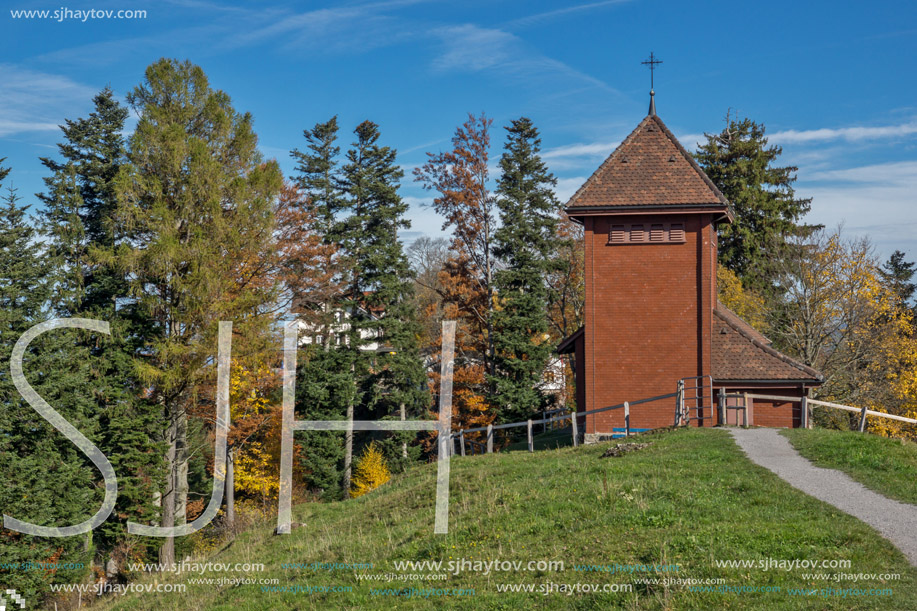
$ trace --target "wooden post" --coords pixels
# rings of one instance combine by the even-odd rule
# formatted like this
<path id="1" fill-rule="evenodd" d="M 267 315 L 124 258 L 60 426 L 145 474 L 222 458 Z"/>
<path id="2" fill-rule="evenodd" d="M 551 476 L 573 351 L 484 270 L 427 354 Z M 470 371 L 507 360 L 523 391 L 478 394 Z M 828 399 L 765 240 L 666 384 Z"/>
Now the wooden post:
<path id="1" fill-rule="evenodd" d="M 683 424 L 687 424 L 684 417 L 684 380 L 679 380 L 677 384 L 676 409 L 676 426 Z"/>
<path id="2" fill-rule="evenodd" d="M 493 453 L 493 425 L 489 424 L 487 428 L 486 436 L 487 449 L 487 453 Z"/>
<path id="3" fill-rule="evenodd" d="M 726 400 L 724 390 L 726 389 L 718 389 L 718 408 L 717 417 L 719 426 L 724 426 L 726 423 Z"/>
<path id="4" fill-rule="evenodd" d="M 578 446 L 578 431 L 577 414 L 578 413 L 574 412 L 571 417 L 572 427 L 572 436 L 573 446 L 576 447 Z"/>
<path id="5" fill-rule="evenodd" d="M 625 437 L 629 437 L 630 433 L 630 408 L 628 402 L 624 402 L 624 409 L 625 431 Z"/>
<path id="6" fill-rule="evenodd" d="M 234 527 L 234 518 L 235 514 L 234 509 L 234 449 L 229 449 L 227 453 L 226 478 L 225 479 L 226 511 L 225 515 L 226 523 L 231 531 Z"/>
<path id="7" fill-rule="evenodd" d="M 532 420 L 528 418 L 527 422 L 527 426 L 528 448 L 529 452 L 534 452 L 533 433 L 533 429 Z"/>
<path id="8" fill-rule="evenodd" d="M 859 432 L 865 432 L 866 418 L 867 412 L 867 408 L 865 405 L 862 409 L 861 414 L 859 425 Z"/>
<path id="9" fill-rule="evenodd" d="M 808 405 L 807 398 L 804 394 L 801 398 L 801 428 L 810 428 L 809 423 Z"/>
<path id="10" fill-rule="evenodd" d="M 744 393 L 744 402 L 745 406 L 744 415 L 744 424 L 746 427 L 753 426 L 753 400 L 749 397 L 748 393 Z"/>
<path id="11" fill-rule="evenodd" d="M 465 442 L 464 434 L 464 430 L 463 429 L 460 433 L 460 455 L 464 457 L 466 455 Z"/>

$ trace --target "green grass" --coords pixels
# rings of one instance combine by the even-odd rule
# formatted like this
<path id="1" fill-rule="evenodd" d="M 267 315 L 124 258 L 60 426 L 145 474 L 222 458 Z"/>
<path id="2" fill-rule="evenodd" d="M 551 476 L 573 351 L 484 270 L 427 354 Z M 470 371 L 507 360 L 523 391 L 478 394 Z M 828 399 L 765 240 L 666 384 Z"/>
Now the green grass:
<path id="1" fill-rule="evenodd" d="M 800 454 L 819 466 L 843 471 L 865 486 L 889 497 L 917 505 L 917 443 L 881 437 L 871 434 L 823 429 L 792 429 L 783 432 Z"/>
<path id="2" fill-rule="evenodd" d="M 453 459 L 449 535 L 433 535 L 435 465 L 417 466 L 365 497 L 334 504 L 304 504 L 294 507 L 294 520 L 306 524 L 286 536 L 272 536 L 272 521 L 243 533 L 209 560 L 216 562 L 261 562 L 268 570 L 250 577 L 279 579 L 281 585 L 353 587 L 351 592 L 301 594 L 263 592 L 260 585 L 189 585 L 186 594 L 134 595 L 109 600 L 102 607 L 112 609 L 260 611 L 264 609 L 518 609 L 917 609 L 917 573 L 894 547 L 861 522 L 795 490 L 774 475 L 748 461 L 726 431 L 692 429 L 650 436 L 651 447 L 616 458 L 600 459 L 608 444 L 535 452 L 513 452 Z M 356 574 L 392 573 L 395 560 L 558 560 L 566 563 L 563 572 L 493 572 L 489 575 L 464 572 L 445 581 L 373 583 L 358 580 Z M 635 576 L 574 570 L 574 564 L 679 564 L 672 578 L 723 578 L 727 586 L 780 587 L 780 593 L 691 592 L 686 585 L 637 583 Z M 717 568 L 715 560 L 761 560 L 778 559 L 850 560 L 849 573 L 900 573 L 898 581 L 836 582 L 803 576 L 804 571 Z M 497 593 L 497 584 L 534 584 L 536 589 L 547 583 L 634 584 L 632 592 L 588 594 Z M 475 596 L 411 599 L 372 595 L 371 588 L 402 587 L 474 588 Z M 787 588 L 819 588 L 892 587 L 892 597 L 790 596 Z M 284 570 L 282 562 L 372 562 L 372 571 Z M 187 581 L 185 577 L 159 576 L 159 582 Z M 647 574 L 661 580 L 666 574 Z"/>

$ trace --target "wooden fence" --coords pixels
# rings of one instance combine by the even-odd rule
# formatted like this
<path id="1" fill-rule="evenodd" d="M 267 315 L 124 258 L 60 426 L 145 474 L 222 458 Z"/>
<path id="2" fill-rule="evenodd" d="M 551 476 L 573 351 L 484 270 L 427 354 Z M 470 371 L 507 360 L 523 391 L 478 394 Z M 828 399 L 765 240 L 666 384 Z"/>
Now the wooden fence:
<path id="1" fill-rule="evenodd" d="M 494 432 L 498 430 L 526 427 L 529 452 L 534 452 L 534 439 L 533 426 L 540 424 L 546 425 L 570 419 L 572 426 L 571 436 L 574 447 L 579 445 L 579 428 L 578 419 L 590 415 L 620 409 L 624 409 L 624 419 L 623 436 L 628 437 L 631 433 L 630 407 L 633 406 L 670 398 L 677 398 L 675 409 L 676 421 L 679 413 L 681 394 L 677 392 L 658 396 L 582 412 L 570 412 L 554 416 L 550 416 L 535 420 L 531 419 L 524 422 L 515 422 L 461 430 L 452 434 L 452 445 L 454 453 L 454 441 L 459 440 L 461 457 L 466 455 L 466 445 L 470 445 L 472 455 L 479 453 L 493 453 Z M 465 433 L 486 432 L 485 443 L 465 438 Z"/>
<path id="2" fill-rule="evenodd" d="M 865 433 L 866 415 L 890 419 L 913 424 L 917 424 L 916 419 L 870 410 L 865 407 L 861 408 L 813 399 L 805 396 L 797 397 L 780 396 L 750 393 L 719 393 L 718 408 L 721 423 L 726 422 L 727 410 L 732 409 L 743 412 L 743 425 L 748 426 L 753 424 L 753 400 L 758 399 L 785 402 L 801 402 L 801 425 L 805 428 L 812 428 L 811 410 L 812 406 L 828 407 L 843 410 L 860 414 L 858 430 Z M 730 406 L 726 404 L 730 398 L 742 399 L 744 405 L 738 406 Z"/>
<path id="3" fill-rule="evenodd" d="M 542 423 L 547 431 L 547 425 L 561 422 L 570 418 L 572 426 L 571 436 L 574 447 L 579 445 L 579 418 L 594 414 L 620 409 L 624 409 L 624 420 L 623 435 L 628 438 L 632 432 L 630 412 L 633 406 L 675 397 L 675 425 L 683 424 L 684 408 L 684 396 L 681 384 L 677 392 L 582 412 L 569 412 L 554 416 L 548 415 L 557 411 L 545 412 L 545 418 L 461 430 L 452 434 L 450 446 L 454 454 L 454 442 L 459 440 L 460 456 L 466 456 L 466 446 L 470 448 L 470 455 L 494 452 L 494 431 L 522 427 L 527 427 L 528 452 L 534 452 L 534 426 Z M 721 425 L 727 421 L 727 410 L 737 410 L 736 423 L 738 423 L 738 412 L 743 412 L 743 426 L 753 425 L 753 403 L 755 399 L 785 402 L 801 402 L 801 425 L 805 428 L 812 428 L 811 410 L 813 406 L 828 407 L 858 413 L 860 417 L 858 431 L 865 432 L 866 416 L 880 417 L 917 425 L 917 419 L 879 412 L 872 410 L 812 399 L 808 397 L 797 397 L 770 395 L 753 393 L 730 393 L 718 392 L 718 421 Z M 484 442 L 466 438 L 465 433 L 486 432 Z M 729 399 L 742 399 L 742 405 L 727 405 Z"/>

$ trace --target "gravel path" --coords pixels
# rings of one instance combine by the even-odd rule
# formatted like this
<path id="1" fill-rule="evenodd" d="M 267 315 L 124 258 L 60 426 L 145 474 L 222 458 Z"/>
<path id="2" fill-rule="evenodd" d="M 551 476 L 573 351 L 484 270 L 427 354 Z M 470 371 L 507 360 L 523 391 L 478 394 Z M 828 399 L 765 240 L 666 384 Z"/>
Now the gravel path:
<path id="1" fill-rule="evenodd" d="M 868 489 L 841 471 L 817 467 L 797 453 L 789 441 L 774 429 L 759 428 L 745 429 L 730 429 L 737 443 L 752 461 L 770 470 L 796 488 L 857 518 L 873 527 L 900 550 L 907 557 L 911 564 L 917 566 L 917 506 L 892 500 Z"/>

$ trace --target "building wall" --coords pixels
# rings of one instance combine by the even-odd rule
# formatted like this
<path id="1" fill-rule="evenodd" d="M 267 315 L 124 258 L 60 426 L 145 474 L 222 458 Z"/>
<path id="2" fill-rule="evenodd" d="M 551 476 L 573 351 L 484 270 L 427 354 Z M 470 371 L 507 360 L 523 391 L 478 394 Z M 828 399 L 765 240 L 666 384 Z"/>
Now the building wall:
<path id="1" fill-rule="evenodd" d="M 586 249 L 586 310 L 585 373 L 586 409 L 591 410 L 624 402 L 675 392 L 677 381 L 682 378 L 709 374 L 713 306 L 715 298 L 715 235 L 710 214 L 687 215 L 660 214 L 648 215 L 584 217 Z M 685 224 L 685 243 L 608 244 L 611 224 L 661 223 L 681 222 Z M 631 428 L 653 428 L 673 425 L 675 404 L 673 399 L 634 407 L 631 411 Z M 586 434 L 607 433 L 614 427 L 623 427 L 623 409 L 586 417 Z"/>

